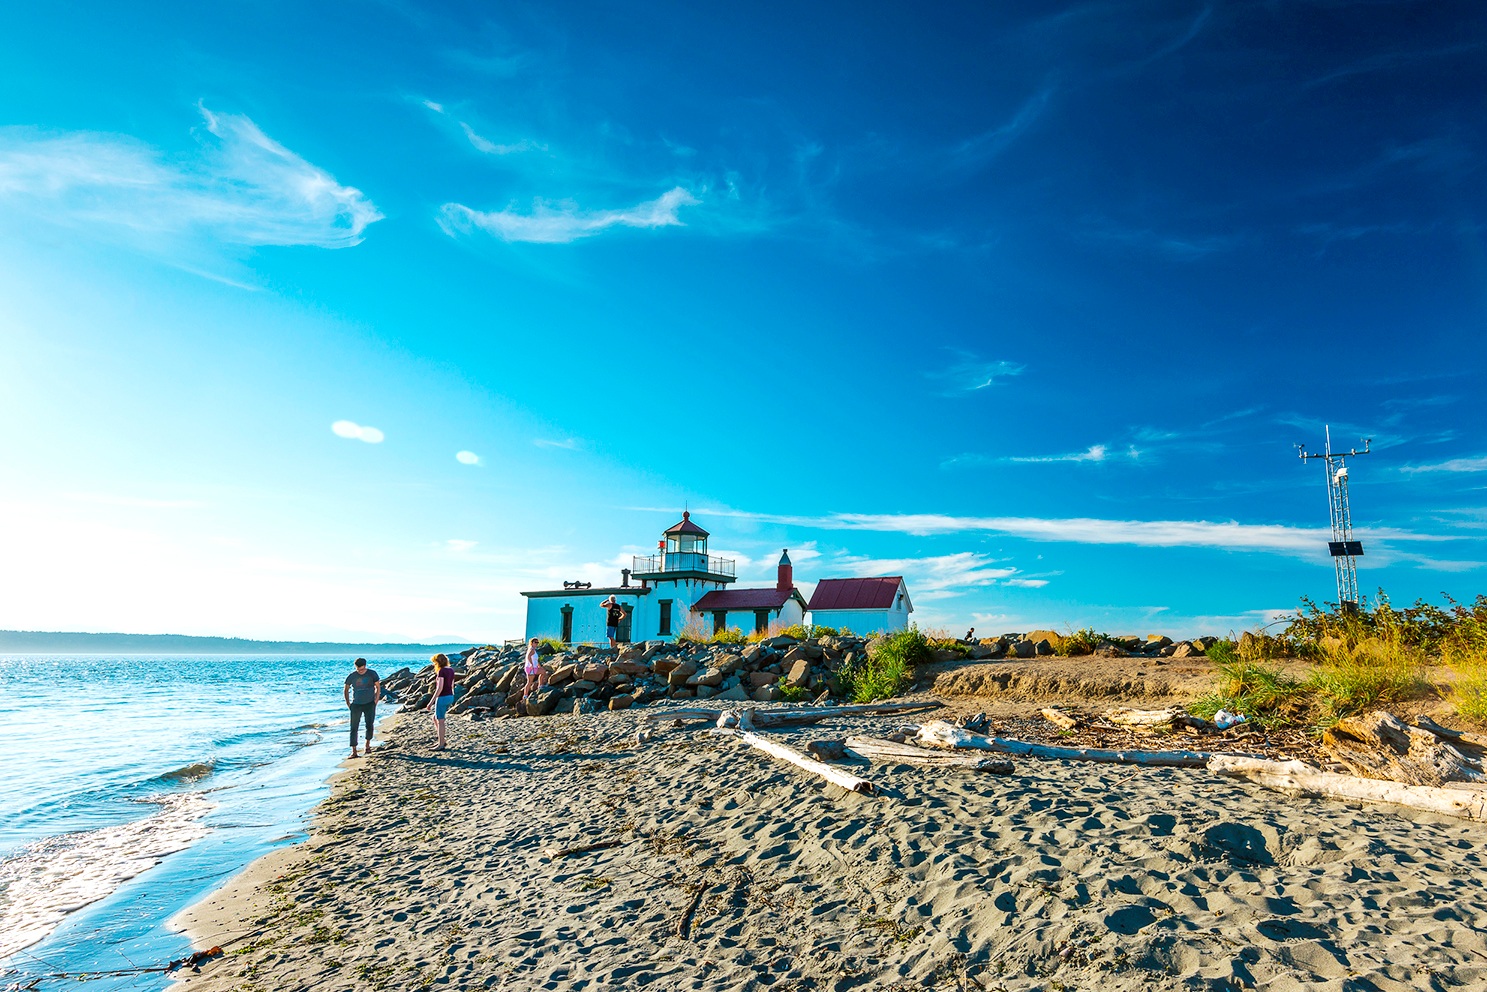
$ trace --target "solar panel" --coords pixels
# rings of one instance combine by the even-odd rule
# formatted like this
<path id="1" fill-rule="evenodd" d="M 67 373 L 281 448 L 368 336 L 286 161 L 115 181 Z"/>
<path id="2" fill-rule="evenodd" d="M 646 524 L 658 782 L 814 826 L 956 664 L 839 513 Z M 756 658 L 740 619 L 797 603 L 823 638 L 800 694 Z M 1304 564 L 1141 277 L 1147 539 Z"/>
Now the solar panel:
<path id="1" fill-rule="evenodd" d="M 1334 541 L 1328 543 L 1331 556 L 1335 557 L 1350 556 L 1362 556 L 1364 552 L 1360 541 Z"/>

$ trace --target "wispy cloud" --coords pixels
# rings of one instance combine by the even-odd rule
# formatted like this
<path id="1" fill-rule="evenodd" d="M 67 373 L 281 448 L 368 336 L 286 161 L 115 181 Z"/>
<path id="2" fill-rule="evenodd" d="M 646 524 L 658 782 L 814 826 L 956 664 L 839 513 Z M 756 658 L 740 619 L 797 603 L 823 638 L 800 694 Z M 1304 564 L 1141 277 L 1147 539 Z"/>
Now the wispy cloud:
<path id="1" fill-rule="evenodd" d="M 450 539 L 446 541 L 446 547 L 451 551 L 458 553 L 470 551 L 478 545 L 476 541 L 464 539 Z"/>
<path id="2" fill-rule="evenodd" d="M 439 224 L 446 234 L 455 236 L 481 230 L 508 242 L 549 243 L 568 243 L 618 227 L 649 228 L 684 226 L 678 214 L 682 207 L 699 205 L 701 201 L 685 188 L 677 186 L 655 199 L 622 209 L 585 211 L 574 201 L 549 202 L 536 199 L 530 213 L 521 213 L 513 206 L 498 212 L 482 212 L 458 203 L 447 203 L 440 209 Z"/>
<path id="3" fill-rule="evenodd" d="M 843 555 L 822 564 L 827 569 L 840 568 L 856 575 L 903 575 L 909 583 L 913 598 L 920 601 L 931 600 L 969 589 L 995 585 L 1016 575 L 1019 571 L 986 554 L 975 552 L 961 552 L 948 555 L 911 558 L 871 558 L 863 556 Z"/>
<path id="4" fill-rule="evenodd" d="M 578 438 L 557 439 L 549 439 L 539 438 L 533 440 L 533 444 L 538 447 L 556 449 L 571 450 L 575 450 L 580 447 L 581 443 Z"/>
<path id="5" fill-rule="evenodd" d="M 1474 457 L 1452 459 L 1437 463 L 1423 465 L 1402 467 L 1400 471 L 1407 473 L 1424 473 L 1435 472 L 1464 473 L 1487 472 L 1487 456 L 1478 456 Z"/>
<path id="6" fill-rule="evenodd" d="M 974 393 L 999 384 L 1003 381 L 1023 374 L 1026 367 L 1022 364 L 1006 360 L 988 360 L 968 352 L 955 351 L 958 360 L 946 368 L 926 373 L 930 378 L 943 382 L 950 393 Z"/>
<path id="7" fill-rule="evenodd" d="M 1004 584 L 1007 586 L 1017 588 L 1043 588 L 1049 584 L 1049 580 L 1036 578 L 1009 578 Z"/>
<path id="8" fill-rule="evenodd" d="M 341 420 L 333 423 L 330 429 L 339 437 L 358 440 L 372 444 L 381 443 L 385 438 L 384 432 L 374 427 L 360 425 L 350 420 Z"/>
<path id="9" fill-rule="evenodd" d="M 963 533 L 994 533 L 1033 541 L 1104 545 L 1129 545 L 1149 547 L 1196 547 L 1291 554 L 1311 557 L 1323 552 L 1331 531 L 1274 524 L 1247 524 L 1236 521 L 1168 520 L 1145 521 L 1092 518 L 970 517 L 935 514 L 883 514 L 835 513 L 817 516 L 769 514 L 717 509 L 698 509 L 697 514 L 751 519 L 759 522 L 833 530 L 856 530 L 930 536 Z M 1430 535 L 1392 528 L 1359 528 L 1357 534 L 1364 540 L 1412 542 L 1454 541 L 1452 536 Z"/>
<path id="10" fill-rule="evenodd" d="M 1108 447 L 1103 444 L 1095 444 L 1081 452 L 1055 455 L 1037 456 L 1010 456 L 1005 460 L 1016 463 L 1076 463 L 1085 462 L 1100 463 L 1106 461 L 1108 456 Z"/>
<path id="11" fill-rule="evenodd" d="M 467 450 L 460 450 L 455 455 L 455 459 L 460 463 L 466 465 L 477 466 L 481 464 L 481 460 L 478 454 Z"/>
<path id="12" fill-rule="evenodd" d="M 1043 88 L 1025 101 L 1008 121 L 965 140 L 948 149 L 941 159 L 950 170 L 969 174 L 980 170 L 994 160 L 1032 126 L 1045 112 L 1053 93 L 1052 88 Z"/>
<path id="13" fill-rule="evenodd" d="M 478 134 L 468 123 L 461 121 L 459 126 L 473 147 L 486 154 L 505 155 L 533 151 L 548 151 L 548 145 L 525 138 L 513 143 L 500 143 L 494 142 Z"/>
<path id="14" fill-rule="evenodd" d="M 28 208 L 48 221 L 105 233 L 125 232 L 147 241 L 167 242 L 192 235 L 237 245 L 305 245 L 336 249 L 359 244 L 366 228 L 383 216 L 367 197 L 273 140 L 246 116 L 215 113 L 201 106 L 205 132 L 198 155 L 173 159 L 132 137 L 94 132 L 55 133 L 20 127 L 0 128 L 0 205 Z"/>

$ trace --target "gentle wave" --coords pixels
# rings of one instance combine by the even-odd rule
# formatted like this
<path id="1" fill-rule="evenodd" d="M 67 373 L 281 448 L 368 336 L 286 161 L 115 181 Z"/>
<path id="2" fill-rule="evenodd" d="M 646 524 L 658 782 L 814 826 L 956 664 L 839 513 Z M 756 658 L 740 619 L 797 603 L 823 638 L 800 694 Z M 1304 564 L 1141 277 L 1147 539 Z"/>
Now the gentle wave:
<path id="1" fill-rule="evenodd" d="M 129 879 L 157 865 L 167 855 L 183 849 L 210 832 L 200 819 L 214 806 L 199 794 L 192 793 L 147 800 L 161 808 L 157 813 L 130 823 L 52 837 L 36 842 L 0 862 L 0 960 L 42 940 L 72 911 L 104 898 Z"/>

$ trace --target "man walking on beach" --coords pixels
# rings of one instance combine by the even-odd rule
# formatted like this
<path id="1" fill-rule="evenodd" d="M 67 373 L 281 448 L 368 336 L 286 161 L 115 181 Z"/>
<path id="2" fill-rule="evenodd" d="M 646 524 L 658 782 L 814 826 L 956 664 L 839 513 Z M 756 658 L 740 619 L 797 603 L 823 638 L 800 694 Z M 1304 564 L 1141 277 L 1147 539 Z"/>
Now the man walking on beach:
<path id="1" fill-rule="evenodd" d="M 365 720 L 366 737 L 365 754 L 371 754 L 376 705 L 383 697 L 378 673 L 368 667 L 365 658 L 357 658 L 354 663 L 354 671 L 346 677 L 344 685 L 344 697 L 350 712 L 350 736 L 351 758 L 358 757 L 358 739 L 359 721 Z"/>
<path id="2" fill-rule="evenodd" d="M 610 650 L 616 650 L 619 628 L 623 618 L 623 610 L 619 605 L 614 597 L 610 596 L 603 601 L 600 605 L 606 609 L 606 629 Z"/>

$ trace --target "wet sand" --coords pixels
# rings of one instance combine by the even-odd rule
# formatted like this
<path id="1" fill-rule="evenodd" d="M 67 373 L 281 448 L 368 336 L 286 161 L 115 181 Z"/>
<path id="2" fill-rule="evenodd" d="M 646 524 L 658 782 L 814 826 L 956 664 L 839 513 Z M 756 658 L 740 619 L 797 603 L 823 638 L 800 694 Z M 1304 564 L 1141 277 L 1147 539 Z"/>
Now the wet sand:
<path id="1" fill-rule="evenodd" d="M 387 737 L 389 748 L 339 776 L 307 842 L 275 853 L 179 920 L 201 947 L 250 934 L 186 981 L 187 992 L 237 990 L 474 988 L 545 989 L 845 989 L 849 988 L 1406 990 L 1487 987 L 1487 896 L 1482 825 L 1374 807 L 1293 798 L 1197 770 L 1018 760 L 1012 776 L 887 764 L 859 767 L 885 794 L 855 795 L 703 729 L 663 729 L 647 745 L 634 742 L 643 710 L 621 713 L 473 723 L 451 719 L 451 751 L 434 752 L 428 720 L 404 717 Z M 794 743 L 885 731 L 902 720 L 859 717 L 770 735 Z M 566 857 L 551 850 L 611 841 L 618 844 Z"/>

